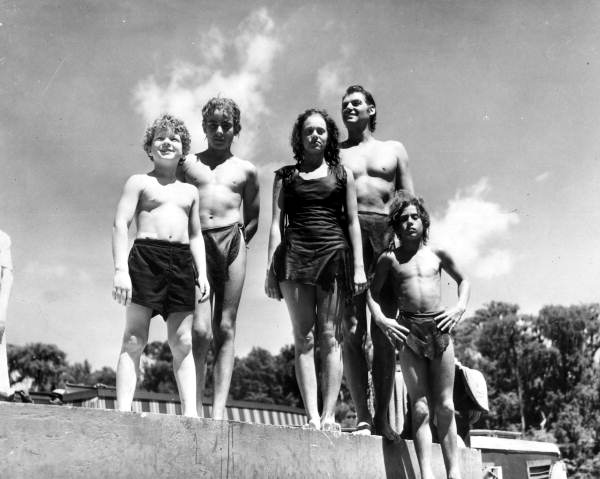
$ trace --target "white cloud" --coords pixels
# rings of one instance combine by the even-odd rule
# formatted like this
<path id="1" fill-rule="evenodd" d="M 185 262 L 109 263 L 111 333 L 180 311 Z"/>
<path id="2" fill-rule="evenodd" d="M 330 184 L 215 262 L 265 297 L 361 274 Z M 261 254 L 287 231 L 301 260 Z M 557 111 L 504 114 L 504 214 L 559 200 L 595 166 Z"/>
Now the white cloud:
<path id="1" fill-rule="evenodd" d="M 346 87 L 347 86 L 342 79 L 346 76 L 346 69 L 341 61 L 327 63 L 317 71 L 317 83 L 319 90 L 319 97 L 322 101 L 332 95 L 340 96 Z"/>
<path id="2" fill-rule="evenodd" d="M 238 103 L 242 113 L 242 131 L 235 144 L 235 152 L 243 157 L 250 156 L 259 126 L 269 112 L 265 97 L 270 87 L 270 80 L 273 62 L 282 45 L 276 35 L 276 27 L 265 8 L 255 11 L 238 26 L 237 35 L 230 40 L 214 25 L 201 37 L 202 59 L 198 64 L 179 61 L 174 63 L 167 81 L 161 83 L 153 76 L 140 81 L 134 91 L 134 105 L 148 123 L 166 110 L 183 119 L 192 135 L 192 148 L 196 151 L 205 146 L 201 114 L 202 107 L 211 97 L 220 96 L 232 98 Z"/>
<path id="3" fill-rule="evenodd" d="M 458 191 L 455 197 L 448 202 L 447 210 L 442 218 L 432 217 L 431 234 L 431 241 L 432 245 L 444 248 L 454 257 L 458 264 L 465 267 L 470 274 L 486 279 L 506 274 L 510 272 L 514 263 L 514 255 L 510 250 L 499 248 L 498 244 L 507 236 L 511 227 L 519 222 L 519 218 L 516 213 L 503 210 L 499 204 L 486 200 L 485 196 L 490 189 L 487 178 L 483 178 L 464 192 Z"/>
<path id="4" fill-rule="evenodd" d="M 538 175 L 533 180 L 539 183 L 543 182 L 548 179 L 549 175 L 550 177 L 550 172 L 548 171 L 546 171 Z"/>

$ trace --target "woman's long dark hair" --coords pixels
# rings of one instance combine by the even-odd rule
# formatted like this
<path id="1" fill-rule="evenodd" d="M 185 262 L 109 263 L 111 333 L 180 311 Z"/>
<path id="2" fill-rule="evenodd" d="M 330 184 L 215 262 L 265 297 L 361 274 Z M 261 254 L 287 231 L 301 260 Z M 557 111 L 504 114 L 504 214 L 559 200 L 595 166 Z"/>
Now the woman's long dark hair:
<path id="1" fill-rule="evenodd" d="M 325 120 L 328 136 L 327 143 L 325 148 L 324 159 L 330 168 L 337 166 L 340 162 L 339 157 L 339 131 L 335 122 L 324 109 L 311 108 L 299 115 L 293 127 L 291 137 L 291 144 L 295 159 L 298 164 L 302 162 L 304 155 L 304 148 L 302 138 L 302 131 L 304 123 L 308 117 L 315 115 L 319 115 Z"/>

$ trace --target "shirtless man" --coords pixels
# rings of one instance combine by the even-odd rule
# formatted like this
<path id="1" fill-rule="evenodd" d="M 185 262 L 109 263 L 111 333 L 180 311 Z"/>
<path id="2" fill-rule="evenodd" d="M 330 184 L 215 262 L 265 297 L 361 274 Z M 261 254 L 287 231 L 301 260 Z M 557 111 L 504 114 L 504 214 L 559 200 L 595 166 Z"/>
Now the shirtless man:
<path id="1" fill-rule="evenodd" d="M 391 201 L 398 190 L 413 191 L 412 179 L 408 169 L 408 158 L 405 148 L 400 142 L 377 140 L 373 135 L 376 122 L 376 105 L 371 93 L 358 84 L 348 87 L 342 101 L 342 117 L 349 136 L 341 145 L 340 150 L 341 162 L 354 173 L 356 186 L 359 218 L 361 229 L 365 270 L 370 281 L 378 257 L 389 245 L 393 235 L 387 221 Z M 375 418 L 371 417 L 368 405 L 368 367 L 365 344 L 368 337 L 367 316 L 366 312 L 368 304 L 372 319 L 377 325 L 380 318 L 394 316 L 396 306 L 393 301 L 386 302 L 392 295 L 381 295 L 384 300 L 381 306 L 373 302 L 368 292 L 354 297 L 353 306 L 348 309 L 344 322 L 344 357 L 345 373 L 357 414 L 357 429 L 355 433 L 367 435 L 373 432 L 393 440 L 397 436 L 389 424 L 388 410 L 393 388 L 395 372 L 395 354 L 394 349 L 379 328 L 371 328 L 373 347 L 373 380 L 375 391 Z"/>
<path id="2" fill-rule="evenodd" d="M 246 260 L 246 246 L 256 233 L 259 213 L 259 188 L 256 169 L 254 165 L 233 155 L 231 149 L 233 138 L 241 131 L 240 110 L 233 100 L 225 98 L 213 98 L 202 108 L 203 126 L 209 147 L 201 153 L 188 156 L 179 169 L 180 178 L 197 187 L 200 199 L 199 215 L 206 251 L 207 270 L 212 294 L 211 302 L 198 303 L 195 313 L 193 335 L 193 346 L 197 379 L 197 411 L 202 415 L 202 402 L 205 384 L 207 352 L 214 338 L 215 363 L 214 368 L 214 394 L 212 415 L 214 419 L 226 419 L 225 409 L 230 386 L 234 362 L 234 345 L 236 318 L 245 276 Z"/>

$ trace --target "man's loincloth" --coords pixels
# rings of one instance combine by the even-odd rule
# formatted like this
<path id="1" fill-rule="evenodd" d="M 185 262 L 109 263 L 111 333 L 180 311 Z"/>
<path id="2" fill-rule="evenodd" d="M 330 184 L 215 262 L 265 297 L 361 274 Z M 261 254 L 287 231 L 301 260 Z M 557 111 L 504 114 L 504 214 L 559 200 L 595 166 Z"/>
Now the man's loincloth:
<path id="1" fill-rule="evenodd" d="M 388 249 L 393 238 L 393 232 L 389 224 L 387 214 L 372 212 L 359 212 L 358 216 L 361 232 L 364 267 L 368 280 L 372 279 L 377 261 L 379 257 L 384 251 Z"/>
<path id="2" fill-rule="evenodd" d="M 431 359 L 441 356 L 448 346 L 450 342 L 450 334 L 439 330 L 435 317 L 441 312 L 419 313 L 414 313 L 401 311 L 398 316 L 397 320 L 399 324 L 408 328 L 410 332 L 407 337 L 405 343 L 408 348 L 420 357 Z"/>
<path id="3" fill-rule="evenodd" d="M 132 284 L 132 302 L 153 309 L 152 315 L 161 314 L 166 322 L 169 313 L 193 311 L 195 307 L 195 290 L 196 272 L 189 244 L 185 244 L 153 239 L 136 239 L 129 254 L 128 263 L 129 272 Z"/>
<path id="4" fill-rule="evenodd" d="M 206 254 L 207 274 L 208 280 L 212 290 L 221 289 L 224 283 L 229 279 L 228 268 L 235 260 L 239 254 L 242 236 L 243 225 L 236 222 L 230 225 L 211 229 L 203 229 L 202 232 L 204 240 Z"/>

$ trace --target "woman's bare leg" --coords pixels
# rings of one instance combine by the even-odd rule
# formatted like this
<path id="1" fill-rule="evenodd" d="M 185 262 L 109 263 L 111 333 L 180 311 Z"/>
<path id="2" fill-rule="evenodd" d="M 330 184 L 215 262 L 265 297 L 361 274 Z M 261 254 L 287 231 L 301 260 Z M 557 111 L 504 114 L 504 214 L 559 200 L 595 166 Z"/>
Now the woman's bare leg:
<path id="1" fill-rule="evenodd" d="M 317 398 L 317 381 L 314 360 L 314 327 L 316 318 L 315 313 L 315 287 L 290 281 L 280 282 L 280 288 L 288 309 L 292 323 L 294 336 L 296 377 L 309 421 L 320 428 Z"/>
<path id="2" fill-rule="evenodd" d="M 328 292 L 317 286 L 316 290 L 317 320 L 318 324 L 317 328 L 321 359 L 321 387 L 323 399 L 323 410 L 321 416 L 321 424 L 335 423 L 335 408 L 341 385 L 343 372 L 342 353 L 340 342 L 342 316 L 344 312 L 344 293 L 336 282 L 333 291 Z"/>

